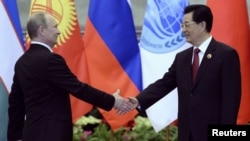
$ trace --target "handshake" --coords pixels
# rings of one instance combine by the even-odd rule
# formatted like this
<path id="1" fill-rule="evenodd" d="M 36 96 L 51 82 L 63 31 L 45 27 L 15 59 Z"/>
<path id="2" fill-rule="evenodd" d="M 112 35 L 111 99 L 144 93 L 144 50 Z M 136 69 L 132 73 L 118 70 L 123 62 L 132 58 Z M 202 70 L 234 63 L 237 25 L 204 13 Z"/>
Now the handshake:
<path id="1" fill-rule="evenodd" d="M 115 101 L 114 106 L 113 106 L 117 113 L 120 115 L 126 114 L 126 113 L 131 111 L 136 108 L 139 104 L 139 103 L 137 99 L 133 97 L 128 97 L 130 98 L 126 99 L 121 96 L 120 95 L 120 91 L 119 89 L 114 93 L 113 94 L 113 95 L 115 99 Z"/>

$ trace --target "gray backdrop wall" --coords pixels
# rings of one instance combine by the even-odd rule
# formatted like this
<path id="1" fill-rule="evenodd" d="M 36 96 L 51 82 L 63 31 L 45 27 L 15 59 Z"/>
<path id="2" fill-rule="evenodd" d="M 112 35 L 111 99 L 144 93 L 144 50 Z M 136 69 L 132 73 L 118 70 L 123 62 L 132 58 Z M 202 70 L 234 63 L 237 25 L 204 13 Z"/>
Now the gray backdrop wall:
<path id="1" fill-rule="evenodd" d="M 147 0 L 131 0 L 131 4 L 134 20 L 135 26 L 139 31 L 143 23 L 145 9 L 146 7 Z M 85 24 L 89 3 L 90 0 L 75 0 L 76 9 L 78 18 L 79 19 L 79 23 L 81 27 L 81 30 L 84 30 Z M 26 27 L 26 22 L 28 18 L 29 13 L 30 5 L 31 0 L 17 0 L 21 19 L 21 24 L 24 32 L 26 30 L 25 25 Z M 206 0 L 189 0 L 190 2 L 190 4 L 205 4 L 206 2 Z M 250 0 L 247 0 L 248 6 L 248 12 L 250 8 Z M 223 6 L 222 7 L 223 9 Z"/>

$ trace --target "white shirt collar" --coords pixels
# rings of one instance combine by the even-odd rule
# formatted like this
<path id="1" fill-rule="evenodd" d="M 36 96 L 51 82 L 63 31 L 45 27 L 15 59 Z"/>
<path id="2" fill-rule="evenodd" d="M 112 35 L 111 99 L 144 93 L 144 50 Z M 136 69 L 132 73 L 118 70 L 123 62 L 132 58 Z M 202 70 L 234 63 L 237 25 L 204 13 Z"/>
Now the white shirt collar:
<path id="1" fill-rule="evenodd" d="M 205 40 L 201 45 L 197 47 L 196 46 L 192 49 L 199 48 L 200 51 L 198 55 L 199 55 L 200 58 L 199 63 L 200 64 L 204 56 L 205 52 L 208 47 L 208 46 L 212 39 L 212 38 L 211 34 L 210 37 Z"/>
<path id="2" fill-rule="evenodd" d="M 50 46 L 46 44 L 41 42 L 35 41 L 31 41 L 31 44 L 37 44 L 41 45 L 45 47 L 51 52 L 53 52 L 53 50 L 49 47 Z"/>
<path id="3" fill-rule="evenodd" d="M 209 38 L 208 38 L 198 47 L 201 52 L 204 53 L 205 53 L 205 52 L 208 47 L 208 46 L 212 39 L 212 38 L 211 34 Z M 196 47 L 195 46 L 195 48 L 196 48 Z"/>

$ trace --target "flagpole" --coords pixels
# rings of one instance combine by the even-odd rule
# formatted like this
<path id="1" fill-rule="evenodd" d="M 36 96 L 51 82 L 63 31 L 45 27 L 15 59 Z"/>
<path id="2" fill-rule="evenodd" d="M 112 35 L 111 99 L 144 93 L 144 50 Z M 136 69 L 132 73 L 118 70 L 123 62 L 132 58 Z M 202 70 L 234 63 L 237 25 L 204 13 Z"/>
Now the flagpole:
<path id="1" fill-rule="evenodd" d="M 111 128 L 111 140 L 109 141 L 114 141 L 114 132 Z"/>
<path id="2" fill-rule="evenodd" d="M 169 126 L 167 126 L 166 129 L 166 141 L 169 141 Z"/>

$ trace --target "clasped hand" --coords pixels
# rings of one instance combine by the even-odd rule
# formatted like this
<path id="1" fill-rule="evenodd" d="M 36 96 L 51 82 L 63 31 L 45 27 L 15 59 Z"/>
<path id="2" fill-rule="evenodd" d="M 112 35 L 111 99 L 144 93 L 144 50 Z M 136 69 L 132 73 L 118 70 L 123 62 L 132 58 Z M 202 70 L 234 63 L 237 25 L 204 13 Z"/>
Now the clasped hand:
<path id="1" fill-rule="evenodd" d="M 134 109 L 138 106 L 138 101 L 137 99 L 133 97 L 128 97 L 130 98 L 126 99 L 121 96 L 120 95 L 120 91 L 118 88 L 117 90 L 114 94 L 113 92 L 114 99 L 115 97 L 115 101 L 114 108 L 119 115 L 122 115 L 127 113 L 128 112 L 129 112 Z"/>

